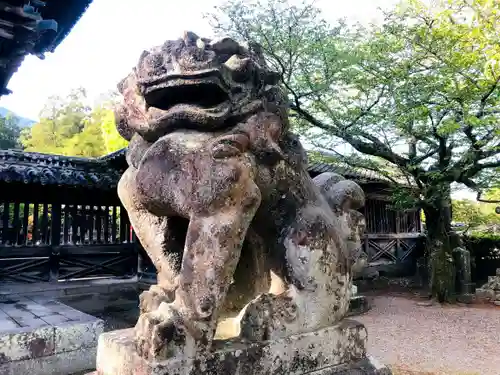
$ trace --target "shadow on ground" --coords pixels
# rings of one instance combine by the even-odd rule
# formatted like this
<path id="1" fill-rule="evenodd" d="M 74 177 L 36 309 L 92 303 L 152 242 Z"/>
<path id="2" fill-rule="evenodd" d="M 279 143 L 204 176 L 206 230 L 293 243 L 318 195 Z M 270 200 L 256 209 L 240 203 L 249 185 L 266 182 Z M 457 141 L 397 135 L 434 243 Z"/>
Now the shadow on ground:
<path id="1" fill-rule="evenodd" d="M 68 296 L 57 299 L 67 305 L 75 309 L 102 319 L 105 323 L 105 331 L 108 331 L 133 327 L 137 321 L 139 314 L 139 297 L 140 291 L 134 288 L 104 293 L 99 293 L 74 296 Z"/>

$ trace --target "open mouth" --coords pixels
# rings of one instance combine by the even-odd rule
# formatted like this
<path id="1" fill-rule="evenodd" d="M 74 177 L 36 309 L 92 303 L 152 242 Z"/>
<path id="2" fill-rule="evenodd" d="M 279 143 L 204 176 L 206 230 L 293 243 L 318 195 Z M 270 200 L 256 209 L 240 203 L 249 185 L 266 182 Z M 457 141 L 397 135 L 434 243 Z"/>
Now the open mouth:
<path id="1" fill-rule="evenodd" d="M 198 81 L 152 89 L 143 96 L 150 107 L 154 107 L 163 110 L 168 110 L 175 106 L 180 104 L 196 106 L 200 108 L 208 109 L 216 107 L 228 101 L 230 97 L 219 84 L 215 82 L 202 82 Z"/>

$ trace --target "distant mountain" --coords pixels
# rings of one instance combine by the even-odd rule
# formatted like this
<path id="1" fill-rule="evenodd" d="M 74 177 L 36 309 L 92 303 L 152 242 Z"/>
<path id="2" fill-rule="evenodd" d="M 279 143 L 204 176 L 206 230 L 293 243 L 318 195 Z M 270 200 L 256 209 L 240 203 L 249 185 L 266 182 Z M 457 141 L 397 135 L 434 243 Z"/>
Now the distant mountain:
<path id="1" fill-rule="evenodd" d="M 20 116 L 6 108 L 2 107 L 0 107 L 0 117 L 5 117 L 10 114 L 10 115 L 19 119 L 19 125 L 21 128 L 30 127 L 34 124 L 36 123 L 36 121 Z"/>

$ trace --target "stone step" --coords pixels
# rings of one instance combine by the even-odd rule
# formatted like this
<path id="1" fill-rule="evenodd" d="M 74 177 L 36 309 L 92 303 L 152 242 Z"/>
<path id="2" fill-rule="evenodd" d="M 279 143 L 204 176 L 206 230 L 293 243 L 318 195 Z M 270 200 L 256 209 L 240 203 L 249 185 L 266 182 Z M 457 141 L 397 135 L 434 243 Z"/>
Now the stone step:
<path id="1" fill-rule="evenodd" d="M 66 375 L 95 368 L 95 359 L 98 336 L 103 332 L 104 321 L 71 308 L 57 301 L 49 300 L 36 302 L 25 297 L 17 297 L 12 296 L 11 300 L 0 302 L 0 374 L 13 375 L 21 374 L 40 375 Z"/>

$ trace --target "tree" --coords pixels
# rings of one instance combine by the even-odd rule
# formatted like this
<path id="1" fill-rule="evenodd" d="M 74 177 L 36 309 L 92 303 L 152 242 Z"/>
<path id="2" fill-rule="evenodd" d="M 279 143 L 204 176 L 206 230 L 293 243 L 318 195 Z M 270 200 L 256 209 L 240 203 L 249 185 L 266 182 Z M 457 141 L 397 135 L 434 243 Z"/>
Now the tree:
<path id="1" fill-rule="evenodd" d="M 28 130 L 22 134 L 21 141 L 24 146 L 26 151 L 35 151 L 37 152 L 70 155 L 75 152 L 75 143 L 70 140 L 84 130 L 86 124 L 90 118 L 91 109 L 86 103 L 87 99 L 85 90 L 80 88 L 70 92 L 67 97 L 54 96 L 50 98 L 41 113 L 39 122 L 35 124 Z"/>
<path id="2" fill-rule="evenodd" d="M 453 200 L 452 203 L 453 221 L 465 224 L 465 229 L 467 230 L 476 228 L 480 226 L 488 223 L 488 216 L 483 213 L 480 206 L 477 202 L 465 199 L 463 200 Z"/>
<path id="3" fill-rule="evenodd" d="M 106 153 L 110 153 L 121 149 L 127 146 L 128 142 L 119 134 L 117 130 L 113 108 L 117 103 L 118 99 L 118 93 L 113 91 L 112 91 L 100 99 L 100 103 L 94 111 L 94 116 L 99 118 L 104 145 Z"/>
<path id="4" fill-rule="evenodd" d="M 425 212 L 427 231 L 427 251 L 430 259 L 432 296 L 442 301 L 447 300 L 454 294 L 454 267 L 452 253 L 456 238 L 451 228 L 451 186 L 456 182 L 480 192 L 498 178 L 500 163 L 500 89 L 500 45 L 499 40 L 500 2 L 488 0 L 449 0 L 430 7 L 419 0 L 409 0 L 387 13 L 380 25 L 349 27 L 340 21 L 333 26 L 321 18 L 321 11 L 308 1 L 298 4 L 286 0 L 250 1 L 229 0 L 208 16 L 218 33 L 261 43 L 271 65 L 280 71 L 289 94 L 291 114 L 311 144 L 334 153 L 353 166 L 378 170 L 394 182 L 394 204 L 421 208 Z M 402 180 L 406 181 L 404 188 L 398 182 Z"/>
<path id="5" fill-rule="evenodd" d="M 72 90 L 67 97 L 51 97 L 41 114 L 40 121 L 31 128 L 21 134 L 21 142 L 24 146 L 26 151 L 33 151 L 71 156 L 98 157 L 126 146 L 126 142 L 122 141 L 115 127 L 112 107 L 114 95 L 105 95 L 93 109 L 87 104 L 88 100 L 85 90 L 81 89 Z"/>
<path id="6" fill-rule="evenodd" d="M 15 117 L 9 116 L 4 117 L 0 117 L 0 149 L 3 150 L 20 147 L 18 140 L 20 135 L 21 129 L 19 125 L 19 121 Z"/>

